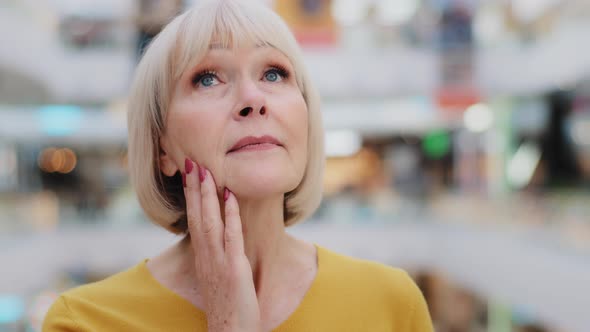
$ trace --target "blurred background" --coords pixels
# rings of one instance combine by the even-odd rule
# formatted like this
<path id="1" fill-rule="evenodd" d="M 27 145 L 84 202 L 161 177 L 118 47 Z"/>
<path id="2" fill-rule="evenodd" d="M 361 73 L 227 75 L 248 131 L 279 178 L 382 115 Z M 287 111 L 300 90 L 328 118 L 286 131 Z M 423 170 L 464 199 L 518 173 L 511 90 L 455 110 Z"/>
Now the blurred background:
<path id="1" fill-rule="evenodd" d="M 408 270 L 424 292 L 437 332 L 590 332 L 590 42 L 590 1 L 584 0 L 261 0 L 274 8 L 292 28 L 304 50 L 306 62 L 322 96 L 328 160 L 324 184 L 325 200 L 311 220 L 288 231 L 301 237 L 349 255 L 376 260 Z M 175 14 L 199 0 L 0 0 L 0 241 L 0 331 L 39 331 L 44 314 L 59 292 L 83 283 L 99 280 L 155 254 L 179 239 L 148 223 L 128 182 L 126 151 L 126 95 L 141 50 Z"/>

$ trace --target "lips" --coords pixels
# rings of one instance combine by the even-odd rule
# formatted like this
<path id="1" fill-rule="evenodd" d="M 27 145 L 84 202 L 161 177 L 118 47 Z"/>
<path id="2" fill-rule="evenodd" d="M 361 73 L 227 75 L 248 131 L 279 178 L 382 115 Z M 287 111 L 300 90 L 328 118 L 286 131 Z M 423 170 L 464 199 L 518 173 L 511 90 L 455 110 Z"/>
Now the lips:
<path id="1" fill-rule="evenodd" d="M 241 139 L 236 142 L 231 148 L 228 152 L 229 153 L 239 150 L 245 147 L 250 145 L 263 144 L 273 144 L 279 146 L 283 146 L 277 139 L 269 135 L 265 135 L 260 137 L 248 136 Z"/>

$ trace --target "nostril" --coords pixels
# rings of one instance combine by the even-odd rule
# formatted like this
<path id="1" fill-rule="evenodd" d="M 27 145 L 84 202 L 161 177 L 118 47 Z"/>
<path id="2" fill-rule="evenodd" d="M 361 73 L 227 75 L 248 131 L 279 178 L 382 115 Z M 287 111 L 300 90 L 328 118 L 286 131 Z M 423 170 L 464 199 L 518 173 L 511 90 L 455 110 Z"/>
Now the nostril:
<path id="1" fill-rule="evenodd" d="M 265 107 L 262 107 L 260 111 L 260 114 L 263 115 L 267 112 L 266 111 Z"/>
<path id="2" fill-rule="evenodd" d="M 242 116 L 248 116 L 249 114 L 253 109 L 251 107 L 247 107 L 243 109 L 242 109 L 239 114 Z"/>

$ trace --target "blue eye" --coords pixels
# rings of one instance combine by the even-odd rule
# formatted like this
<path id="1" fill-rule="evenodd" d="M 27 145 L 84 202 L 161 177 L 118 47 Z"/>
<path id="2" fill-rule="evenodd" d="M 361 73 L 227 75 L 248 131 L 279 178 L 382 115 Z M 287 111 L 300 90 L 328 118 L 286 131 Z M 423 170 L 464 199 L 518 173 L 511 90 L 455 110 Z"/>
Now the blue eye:
<path id="1" fill-rule="evenodd" d="M 201 78 L 200 83 L 204 86 L 210 86 L 214 84 L 214 77 L 212 75 L 208 75 L 206 76 Z"/>
<path id="2" fill-rule="evenodd" d="M 210 87 L 215 85 L 219 83 L 219 81 L 217 78 L 215 73 L 211 71 L 205 71 L 199 73 L 195 75 L 192 81 L 193 85 L 195 86 Z"/>
<path id="3" fill-rule="evenodd" d="M 264 79 L 270 82 L 279 82 L 289 77 L 289 72 L 285 69 L 284 68 L 277 65 L 278 66 L 272 66 L 272 68 L 268 70 L 264 73 Z"/>
<path id="4" fill-rule="evenodd" d="M 264 75 L 266 80 L 272 82 L 276 82 L 280 80 L 282 78 L 276 70 L 269 70 Z"/>

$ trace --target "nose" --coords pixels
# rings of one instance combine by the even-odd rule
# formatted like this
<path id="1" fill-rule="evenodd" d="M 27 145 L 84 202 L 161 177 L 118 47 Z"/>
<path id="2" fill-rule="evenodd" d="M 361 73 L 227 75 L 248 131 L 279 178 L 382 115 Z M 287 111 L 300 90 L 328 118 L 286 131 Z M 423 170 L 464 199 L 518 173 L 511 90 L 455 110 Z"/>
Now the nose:
<path id="1" fill-rule="evenodd" d="M 244 107 L 239 113 L 240 116 L 242 117 L 246 117 L 250 114 L 254 112 L 254 109 L 251 107 Z M 265 115 L 266 113 L 266 109 L 264 106 L 257 112 L 261 115 Z"/>
<path id="2" fill-rule="evenodd" d="M 238 97 L 239 103 L 234 115 L 237 120 L 242 120 L 249 117 L 257 116 L 265 116 L 267 112 L 266 102 L 264 93 L 258 88 L 254 82 L 249 81 L 247 82 L 243 82 L 239 88 Z"/>

